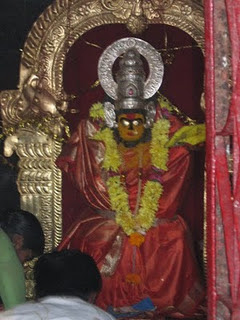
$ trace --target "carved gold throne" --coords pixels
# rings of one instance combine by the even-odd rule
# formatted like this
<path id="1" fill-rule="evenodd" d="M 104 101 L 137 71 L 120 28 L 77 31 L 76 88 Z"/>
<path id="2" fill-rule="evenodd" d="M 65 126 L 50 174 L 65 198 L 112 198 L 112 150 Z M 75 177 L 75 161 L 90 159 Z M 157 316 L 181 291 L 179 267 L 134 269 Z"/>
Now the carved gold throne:
<path id="1" fill-rule="evenodd" d="M 146 30 L 159 26 L 172 27 L 179 30 L 193 39 L 194 43 L 203 54 L 204 48 L 204 26 L 203 7 L 199 0 L 56 0 L 42 13 L 33 26 L 26 40 L 21 57 L 20 70 L 20 78 L 18 90 L 4 91 L 0 93 L 1 114 L 6 137 L 5 142 L 5 155 L 9 156 L 15 151 L 19 158 L 19 172 L 17 183 L 21 197 L 21 207 L 35 214 L 41 221 L 46 238 L 46 252 L 58 245 L 62 237 L 62 178 L 60 170 L 55 166 L 55 160 L 60 152 L 64 136 L 69 132 L 64 115 L 70 114 L 70 118 L 79 112 L 73 106 L 70 111 L 68 106 L 77 94 L 65 89 L 63 72 L 67 55 L 79 39 L 84 39 L 85 43 L 93 48 L 100 44 L 104 46 L 101 41 L 95 42 L 90 42 L 87 37 L 88 33 L 106 27 L 114 29 L 114 25 L 126 29 L 127 35 L 140 36 Z M 160 46 L 161 52 L 171 55 L 171 50 L 168 50 L 168 39 L 166 36 Z M 116 31 L 116 38 L 122 36 Z M 80 109 L 85 107 L 80 105 Z"/>

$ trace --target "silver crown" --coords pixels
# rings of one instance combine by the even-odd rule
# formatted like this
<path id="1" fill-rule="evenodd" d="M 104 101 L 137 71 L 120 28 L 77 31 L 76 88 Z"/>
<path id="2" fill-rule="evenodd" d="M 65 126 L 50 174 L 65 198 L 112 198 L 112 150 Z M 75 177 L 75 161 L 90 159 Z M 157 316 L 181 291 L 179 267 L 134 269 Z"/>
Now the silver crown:
<path id="1" fill-rule="evenodd" d="M 120 63 L 120 68 L 117 74 L 116 79 L 118 85 L 117 90 L 117 100 L 115 104 L 116 110 L 121 109 L 138 109 L 144 108 L 144 94 L 145 74 L 142 61 L 138 52 L 135 48 L 130 48 L 124 55 Z"/>
<path id="2" fill-rule="evenodd" d="M 129 109 L 145 109 L 147 113 L 146 118 L 148 127 L 152 125 L 155 113 L 156 112 L 154 104 L 152 102 L 148 103 L 144 100 L 151 98 L 159 88 L 161 84 L 163 76 L 163 65 L 161 56 L 158 51 L 148 43 L 140 39 L 131 37 L 118 40 L 105 49 L 98 62 L 98 72 L 99 80 L 105 92 L 115 101 L 114 106 L 109 102 L 105 103 L 104 107 L 106 124 L 110 127 L 116 126 L 116 120 L 113 118 L 114 110 Z M 116 76 L 116 82 L 113 76 L 112 71 L 114 63 L 123 53 L 123 57 L 120 62 L 120 66 Z M 149 68 L 149 74 L 147 80 L 144 70 L 142 61 L 140 55 L 142 55 L 147 61 Z"/>

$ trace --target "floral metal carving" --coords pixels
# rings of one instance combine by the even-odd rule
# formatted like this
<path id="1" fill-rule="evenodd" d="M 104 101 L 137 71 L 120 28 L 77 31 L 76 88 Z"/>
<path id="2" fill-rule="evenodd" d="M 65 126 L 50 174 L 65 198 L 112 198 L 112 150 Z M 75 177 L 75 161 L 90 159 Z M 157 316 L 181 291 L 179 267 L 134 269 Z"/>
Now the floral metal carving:
<path id="1" fill-rule="evenodd" d="M 17 133 L 18 137 L 18 141 L 15 146 L 15 150 L 19 157 L 19 164 L 20 172 L 18 178 L 18 188 L 21 194 L 21 206 L 28 211 L 34 212 L 41 222 L 43 227 L 46 239 L 46 250 L 50 250 L 58 244 L 61 239 L 61 174 L 55 165 L 55 160 L 61 149 L 61 144 L 51 139 L 46 135 L 35 133 L 34 127 L 32 130 L 21 130 Z"/>

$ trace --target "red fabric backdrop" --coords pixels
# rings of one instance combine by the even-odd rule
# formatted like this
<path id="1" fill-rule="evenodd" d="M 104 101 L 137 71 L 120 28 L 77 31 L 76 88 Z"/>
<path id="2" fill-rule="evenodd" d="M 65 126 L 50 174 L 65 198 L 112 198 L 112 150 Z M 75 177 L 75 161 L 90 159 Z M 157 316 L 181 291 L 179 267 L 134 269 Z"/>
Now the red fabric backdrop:
<path id="1" fill-rule="evenodd" d="M 200 107 L 200 99 L 203 88 L 204 59 L 200 48 L 198 48 L 196 42 L 186 33 L 175 27 L 164 25 L 150 25 L 147 30 L 140 35 L 138 37 L 150 43 L 158 50 L 165 49 L 165 35 L 167 35 L 169 49 L 176 49 L 168 51 L 175 54 L 172 64 L 165 65 L 165 69 L 163 81 L 160 91 L 165 96 L 184 113 L 199 122 L 204 122 L 204 115 Z M 77 96 L 69 105 L 69 109 L 77 109 L 78 113 L 67 112 L 66 117 L 69 123 L 71 131 L 74 131 L 80 119 L 88 117 L 88 110 L 92 103 L 103 99 L 104 93 L 99 86 L 95 89 L 91 89 L 91 85 L 97 80 L 97 68 L 98 60 L 104 49 L 113 42 L 118 39 L 125 37 L 133 36 L 124 25 L 106 25 L 95 28 L 85 33 L 70 49 L 66 57 L 63 76 L 64 82 L 64 88 L 67 93 Z M 195 160 L 194 165 L 193 176 L 190 187 L 183 205 L 179 212 L 183 215 L 193 233 L 196 240 L 202 239 L 203 221 L 203 179 L 204 151 L 198 151 L 194 154 Z M 80 213 L 82 207 L 86 205 L 83 200 L 74 190 L 67 178 L 63 176 L 63 233 Z"/>

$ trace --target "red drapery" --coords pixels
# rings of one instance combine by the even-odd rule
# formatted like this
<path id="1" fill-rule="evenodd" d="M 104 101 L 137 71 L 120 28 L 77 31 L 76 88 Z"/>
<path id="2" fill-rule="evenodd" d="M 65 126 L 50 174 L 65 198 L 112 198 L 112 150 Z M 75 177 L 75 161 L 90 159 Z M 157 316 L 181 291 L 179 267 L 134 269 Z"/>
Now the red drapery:
<path id="1" fill-rule="evenodd" d="M 193 39 L 186 33 L 175 27 L 164 25 L 150 25 L 147 30 L 137 37 L 149 42 L 158 50 L 164 49 L 166 36 L 167 40 L 168 53 L 174 53 L 174 58 L 172 64 L 165 64 L 165 69 L 163 81 L 160 91 L 165 96 L 185 114 L 199 122 L 204 121 L 204 115 L 200 107 L 200 99 L 203 88 L 203 77 L 204 61 L 202 52 Z M 100 56 L 104 49 L 114 41 L 123 37 L 133 36 L 124 25 L 106 25 L 95 28 L 85 33 L 70 49 L 67 55 L 64 67 L 64 88 L 67 93 L 77 96 L 69 105 L 69 109 L 78 109 L 77 113 L 67 112 L 66 117 L 73 132 L 78 123 L 81 118 L 87 118 L 89 109 L 92 103 L 103 99 L 104 93 L 99 86 L 93 89 L 90 87 L 97 79 L 97 64 Z M 203 179 L 204 151 L 198 152 L 195 161 L 195 168 L 188 193 L 183 208 L 179 210 L 187 214 L 184 216 L 197 241 L 202 240 L 203 220 Z M 65 176 L 63 179 L 63 233 L 76 218 L 79 212 L 85 205 L 84 200 L 80 198 Z"/>

